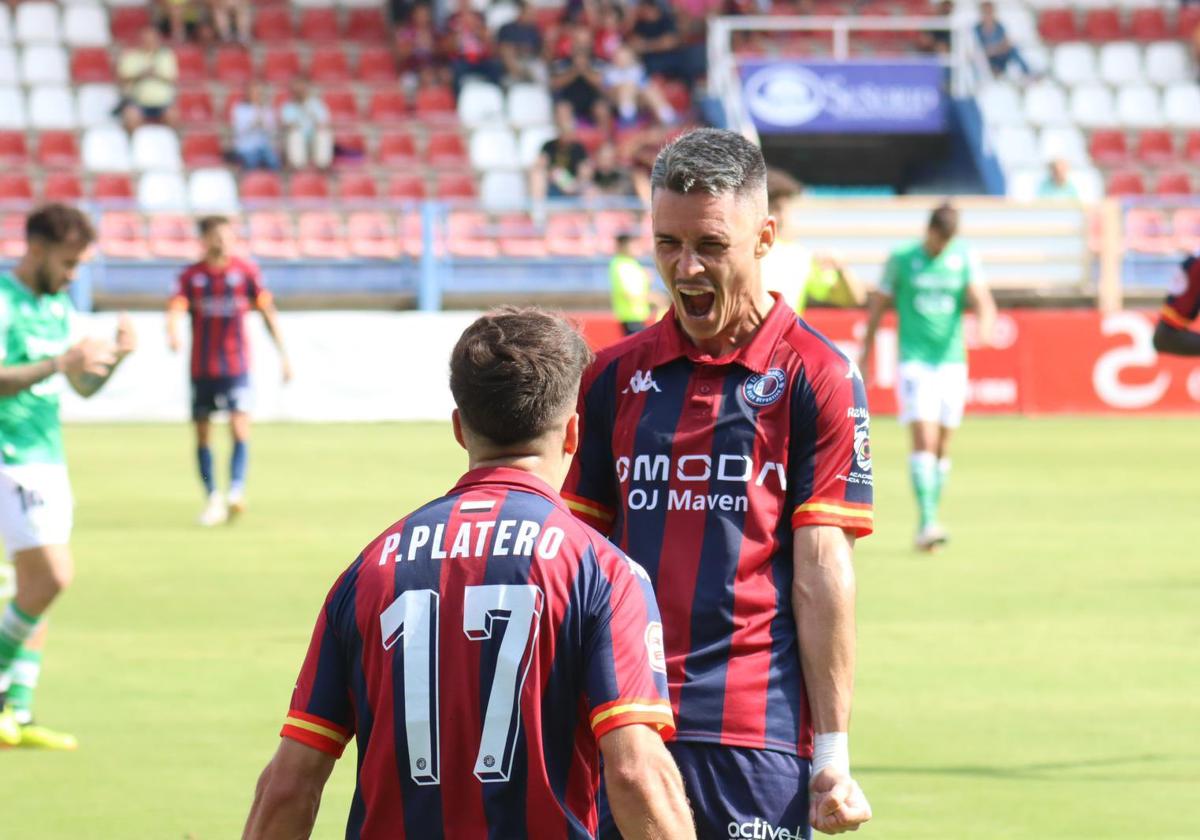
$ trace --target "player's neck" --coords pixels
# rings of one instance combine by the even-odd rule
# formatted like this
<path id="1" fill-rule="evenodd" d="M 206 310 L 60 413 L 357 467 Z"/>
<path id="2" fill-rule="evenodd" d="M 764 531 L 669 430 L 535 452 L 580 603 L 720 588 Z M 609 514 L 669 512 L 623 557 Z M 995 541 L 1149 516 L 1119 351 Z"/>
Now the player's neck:
<path id="1" fill-rule="evenodd" d="M 690 339 L 705 354 L 715 359 L 719 359 L 737 350 L 750 342 L 769 315 L 775 304 L 775 298 L 764 289 L 742 317 L 735 319 L 726 330 L 710 339 L 702 340 Z"/>
<path id="2" fill-rule="evenodd" d="M 22 285 L 34 296 L 39 296 L 43 293 L 36 286 L 34 281 L 35 271 L 23 261 L 17 264 L 12 270 L 12 274 L 18 281 Z"/>
<path id="3" fill-rule="evenodd" d="M 481 469 L 509 468 L 529 473 L 541 479 L 556 489 L 562 482 L 561 459 L 552 459 L 538 453 L 503 455 L 491 457 L 479 457 L 469 454 L 469 470 Z"/>
<path id="4" fill-rule="evenodd" d="M 227 267 L 230 261 L 229 255 L 213 256 L 206 255 L 204 261 L 206 267 L 219 270 Z"/>

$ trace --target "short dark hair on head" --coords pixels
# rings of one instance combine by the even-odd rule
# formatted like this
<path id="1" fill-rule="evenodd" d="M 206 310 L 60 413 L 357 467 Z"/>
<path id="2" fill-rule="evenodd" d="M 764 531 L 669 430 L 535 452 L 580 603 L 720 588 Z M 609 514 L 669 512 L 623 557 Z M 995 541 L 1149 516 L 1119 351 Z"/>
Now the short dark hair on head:
<path id="1" fill-rule="evenodd" d="M 959 221 L 959 211 L 949 203 L 945 202 L 934 209 L 929 220 L 929 228 L 948 240 L 953 238 L 957 233 Z"/>
<path id="2" fill-rule="evenodd" d="M 450 388 L 464 424 L 472 431 L 501 447 L 535 440 L 550 430 L 576 403 L 581 377 L 593 354 L 577 330 L 561 317 L 536 308 L 503 307 L 481 316 L 465 330 L 452 351 L 450 363 Z"/>
<path id="3" fill-rule="evenodd" d="M 218 227 L 230 224 L 231 220 L 227 216 L 219 215 L 210 215 L 199 218 L 198 222 L 198 228 L 200 236 L 205 236 Z"/>
<path id="4" fill-rule="evenodd" d="M 754 191 L 765 191 L 766 167 L 760 148 L 739 134 L 724 129 L 700 128 L 686 133 L 670 143 L 660 151 L 654 163 L 651 174 L 651 190 L 666 189 L 679 193 L 704 192 L 714 196 L 732 193 L 741 195 Z"/>
<path id="5" fill-rule="evenodd" d="M 803 193 L 804 187 L 799 181 L 787 172 L 777 169 L 768 169 L 766 177 L 766 184 L 768 199 L 768 208 L 772 210 L 779 209 L 785 201 L 798 197 Z"/>
<path id="6" fill-rule="evenodd" d="M 75 207 L 60 203 L 49 203 L 32 212 L 26 219 L 25 232 L 27 241 L 37 240 L 56 245 L 70 241 L 88 245 L 95 241 L 96 235 L 90 220 L 82 211 Z"/>

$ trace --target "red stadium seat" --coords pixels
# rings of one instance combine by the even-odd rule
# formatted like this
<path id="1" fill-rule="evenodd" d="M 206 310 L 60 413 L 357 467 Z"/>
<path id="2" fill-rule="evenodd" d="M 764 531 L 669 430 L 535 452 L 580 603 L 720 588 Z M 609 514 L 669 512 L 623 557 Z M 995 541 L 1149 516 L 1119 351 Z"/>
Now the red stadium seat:
<path id="1" fill-rule="evenodd" d="M 1158 8 L 1140 8 L 1132 10 L 1130 22 L 1130 33 L 1136 39 L 1142 41 L 1166 40 L 1171 37 L 1167 24 L 1166 17 L 1163 10 Z"/>
<path id="2" fill-rule="evenodd" d="M 184 135 L 182 139 L 181 153 L 184 163 L 189 167 L 200 167 L 221 166 L 224 162 L 224 156 L 219 137 L 215 132 L 191 132 Z"/>
<path id="3" fill-rule="evenodd" d="M 1196 29 L 1200 24 L 1200 5 L 1190 4 L 1179 8 L 1176 18 L 1175 29 L 1175 37 L 1186 40 L 1192 37 Z"/>
<path id="4" fill-rule="evenodd" d="M 78 167 L 80 156 L 75 134 L 70 131 L 44 131 L 39 134 L 37 155 L 38 161 L 43 167 L 65 169 L 73 169 Z"/>
<path id="5" fill-rule="evenodd" d="M 118 212 L 105 212 L 100 219 L 98 235 L 100 249 L 106 256 L 122 259 L 146 259 L 150 257 L 150 253 L 142 217 L 136 213 Z"/>
<path id="6" fill-rule="evenodd" d="M 245 174 L 241 179 L 239 187 L 240 196 L 245 201 L 251 202 L 278 201 L 283 198 L 283 190 L 280 178 L 276 173 L 256 171 Z"/>
<path id="7" fill-rule="evenodd" d="M 194 260 L 198 255 L 198 246 L 196 240 L 194 223 L 190 217 L 179 215 L 164 215 L 153 215 L 149 221 L 149 230 L 148 234 L 150 251 L 156 257 L 175 260 Z"/>
<path id="8" fill-rule="evenodd" d="M 290 6 L 260 8 L 256 13 L 253 25 L 253 34 L 255 42 L 266 43 L 288 41 L 293 37 L 293 26 Z"/>
<path id="9" fill-rule="evenodd" d="M 304 41 L 336 41 L 340 39 L 341 33 L 336 10 L 331 8 L 312 8 L 303 10 L 300 19 L 300 39 Z"/>
<path id="10" fill-rule="evenodd" d="M 401 248 L 389 215 L 379 212 L 356 212 L 349 215 L 347 221 L 347 237 L 351 254 L 357 257 L 372 259 L 398 259 L 401 255 Z"/>
<path id="11" fill-rule="evenodd" d="M 1083 28 L 1084 40 L 1101 41 L 1117 40 L 1124 35 L 1119 12 L 1115 9 L 1107 8 L 1105 9 L 1090 9 L 1085 12 Z"/>
<path id="12" fill-rule="evenodd" d="M 298 201 L 327 201 L 330 197 L 328 179 L 324 174 L 312 172 L 300 172 L 292 175 L 289 192 L 292 199 Z"/>
<path id="13" fill-rule="evenodd" d="M 396 71 L 395 62 L 389 50 L 381 47 L 366 47 L 359 54 L 358 70 L 356 76 L 360 81 L 378 83 L 395 83 L 398 75 Z"/>
<path id="14" fill-rule="evenodd" d="M 45 201 L 74 202 L 81 200 L 83 196 L 82 186 L 77 174 L 65 172 L 53 172 L 47 174 L 43 185 L 42 196 Z"/>
<path id="15" fill-rule="evenodd" d="M 418 157 L 414 138 L 408 132 L 390 132 L 380 135 L 378 157 L 379 163 L 385 167 L 396 168 L 412 166 L 416 164 Z"/>
<path id="16" fill-rule="evenodd" d="M 212 101 L 207 90 L 199 89 L 180 91 L 177 101 L 177 106 L 183 123 L 187 125 L 210 123 L 214 121 L 214 109 Z"/>
<path id="17" fill-rule="evenodd" d="M 1092 157 L 1097 163 L 1108 165 L 1124 163 L 1128 161 L 1129 155 L 1125 134 L 1118 130 L 1096 130 L 1091 136 L 1089 148 Z"/>
<path id="18" fill-rule="evenodd" d="M 544 258 L 549 254 L 543 232 L 534 225 L 530 217 L 523 213 L 509 213 L 498 218 L 495 232 L 501 254 L 510 257 L 527 259 Z"/>
<path id="19" fill-rule="evenodd" d="M 1079 39 L 1080 35 L 1077 25 L 1074 9 L 1049 9 L 1042 12 L 1038 21 L 1038 29 L 1044 40 L 1052 43 Z"/>
<path id="20" fill-rule="evenodd" d="M 1145 185 L 1139 172 L 1130 170 L 1114 171 L 1109 178 L 1107 193 L 1111 196 L 1133 196 L 1146 194 Z"/>
<path id="21" fill-rule="evenodd" d="M 1173 138 L 1170 132 L 1165 130 L 1143 130 L 1138 138 L 1135 154 L 1139 162 L 1156 165 L 1175 160 L 1176 156 Z"/>
<path id="22" fill-rule="evenodd" d="M 174 47 L 176 57 L 180 84 L 185 85 L 198 85 L 208 83 L 208 73 L 207 58 L 205 52 L 195 45 L 179 45 Z"/>
<path id="23" fill-rule="evenodd" d="M 462 138 L 457 132 L 442 132 L 430 135 L 425 157 L 426 161 L 432 166 L 440 168 L 459 168 L 468 166 L 468 157 L 466 148 Z"/>
<path id="24" fill-rule="evenodd" d="M 439 119 L 456 117 L 456 108 L 454 95 L 452 89 L 445 87 L 427 87 L 419 90 L 415 96 L 414 109 L 417 116 L 423 119 Z"/>
<path id="25" fill-rule="evenodd" d="M 478 195 L 474 177 L 468 174 L 458 174 L 444 173 L 438 178 L 436 192 L 438 197 L 445 200 L 462 199 L 474 199 Z"/>
<path id="26" fill-rule="evenodd" d="M 346 89 L 326 90 L 322 98 L 329 110 L 331 118 L 334 124 L 349 124 L 358 122 L 359 116 L 357 100 L 353 91 Z"/>
<path id="27" fill-rule="evenodd" d="M 1159 210 L 1144 208 L 1131 208 L 1125 216 L 1125 247 L 1130 250 L 1141 253 L 1160 254 L 1169 253 L 1175 250 L 1174 238 L 1166 214 Z"/>
<path id="28" fill-rule="evenodd" d="M 1189 162 L 1195 164 L 1200 164 L 1200 131 L 1191 131 L 1186 136 L 1184 148 L 1184 158 Z"/>
<path id="29" fill-rule="evenodd" d="M 591 225 L 586 215 L 566 212 L 555 212 L 548 217 L 545 238 L 549 255 L 572 257 L 590 257 L 597 254 L 596 244 Z"/>
<path id="30" fill-rule="evenodd" d="M 254 78 L 254 71 L 250 52 L 242 46 L 222 46 L 217 49 L 214 65 L 214 73 L 217 80 L 223 83 L 239 85 L 244 84 Z"/>
<path id="31" fill-rule="evenodd" d="M 335 152 L 338 157 L 345 157 L 365 161 L 368 156 L 368 144 L 364 135 L 356 132 L 343 132 L 335 134 Z"/>
<path id="32" fill-rule="evenodd" d="M 0 166 L 5 168 L 24 167 L 28 162 L 28 151 L 24 132 L 5 131 L 0 133 Z"/>
<path id="33" fill-rule="evenodd" d="M 335 46 L 318 47 L 313 51 L 309 71 L 309 77 L 315 82 L 319 84 L 337 83 L 347 81 L 351 78 L 350 67 L 345 54 L 340 47 Z"/>
<path id="34" fill-rule="evenodd" d="M 110 9 L 110 31 L 114 40 L 121 43 L 128 43 L 136 41 L 144 28 L 152 23 L 149 11 L 149 3 L 142 6 L 123 6 Z"/>
<path id="35" fill-rule="evenodd" d="M 1161 196 L 1189 196 L 1193 194 L 1193 187 L 1190 174 L 1187 170 L 1166 170 L 1158 174 L 1154 189 L 1155 194 Z"/>
<path id="36" fill-rule="evenodd" d="M 255 212 L 249 216 L 249 246 L 251 253 L 260 258 L 273 259 L 298 259 L 300 254 L 295 237 L 292 219 L 288 214 L 280 212 Z"/>
<path id="37" fill-rule="evenodd" d="M 305 257 L 323 259 L 345 259 L 351 254 L 343 232 L 342 220 L 337 214 L 329 212 L 307 212 L 301 214 L 298 221 L 298 233 L 301 255 Z"/>
<path id="38" fill-rule="evenodd" d="M 366 200 L 373 200 L 378 198 L 378 191 L 376 183 L 373 177 L 365 173 L 358 172 L 343 174 L 338 181 L 337 190 L 338 197 L 343 201 Z"/>
<path id="39" fill-rule="evenodd" d="M 1177 248 L 1185 252 L 1194 253 L 1200 250 L 1200 208 L 1188 207 L 1175 211 L 1172 221 L 1172 227 Z"/>
<path id="40" fill-rule="evenodd" d="M 108 50 L 102 47 L 82 47 L 74 50 L 71 60 L 71 78 L 76 83 L 99 82 L 110 82 L 114 80 L 114 75 L 110 64 Z"/>
<path id="41" fill-rule="evenodd" d="M 268 48 L 265 53 L 262 62 L 261 75 L 264 80 L 275 83 L 284 83 L 301 75 L 301 64 L 299 56 L 295 49 L 289 46 L 279 46 Z"/>
<path id="42" fill-rule="evenodd" d="M 382 41 L 387 40 L 391 31 L 381 8 L 350 8 L 348 14 L 345 35 L 350 40 L 362 42 Z"/>
<path id="43" fill-rule="evenodd" d="M 426 198 L 426 186 L 423 178 L 418 175 L 395 175 L 388 181 L 387 194 L 388 199 L 398 202 L 418 201 Z"/>
<path id="44" fill-rule="evenodd" d="M 0 173 L 0 203 L 15 203 L 30 204 L 33 199 L 33 190 L 28 175 L 21 173 Z"/>
<path id="45" fill-rule="evenodd" d="M 129 176 L 118 174 L 100 174 L 95 176 L 92 185 L 92 196 L 97 202 L 117 204 L 131 202 L 134 197 L 134 189 Z"/>
<path id="46" fill-rule="evenodd" d="M 13 212 L 0 218 L 0 256 L 15 260 L 19 259 L 25 252 L 25 216 L 18 212 Z"/>
<path id="47" fill-rule="evenodd" d="M 372 93 L 368 108 L 368 117 L 372 123 L 390 123 L 405 122 L 409 120 L 408 105 L 403 93 L 399 90 L 379 89 Z"/>
<path id="48" fill-rule="evenodd" d="M 490 234 L 491 226 L 485 214 L 473 211 L 455 211 L 450 213 L 447 222 L 447 245 L 449 253 L 455 256 L 478 258 L 494 258 L 499 256 L 499 247 L 495 237 Z"/>

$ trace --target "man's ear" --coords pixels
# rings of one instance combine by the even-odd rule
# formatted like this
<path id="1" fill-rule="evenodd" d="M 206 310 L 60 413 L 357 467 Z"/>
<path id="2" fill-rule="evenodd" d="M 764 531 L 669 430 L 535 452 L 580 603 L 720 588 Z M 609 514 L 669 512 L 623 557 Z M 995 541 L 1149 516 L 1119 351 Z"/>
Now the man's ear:
<path id="1" fill-rule="evenodd" d="M 563 449 L 567 455 L 574 455 L 578 452 L 580 444 L 580 419 L 578 413 L 573 413 L 567 422 L 565 430 Z"/>
<path id="2" fill-rule="evenodd" d="M 775 241 L 777 234 L 777 222 L 774 216 L 768 215 L 764 221 L 760 229 L 755 251 L 756 258 L 761 259 L 767 255 L 771 249 Z"/>

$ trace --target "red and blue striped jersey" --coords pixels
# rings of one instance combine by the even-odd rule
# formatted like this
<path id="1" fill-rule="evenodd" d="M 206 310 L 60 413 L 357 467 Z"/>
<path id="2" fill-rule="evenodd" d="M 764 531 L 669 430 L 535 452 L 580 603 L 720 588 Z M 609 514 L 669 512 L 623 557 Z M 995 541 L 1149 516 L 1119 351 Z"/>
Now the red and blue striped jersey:
<path id="1" fill-rule="evenodd" d="M 335 583 L 321 611 L 281 734 L 338 757 L 351 737 L 358 739 L 358 774 L 346 835 L 351 838 L 592 838 L 597 833 L 598 738 L 624 724 L 649 724 L 668 737 L 675 729 L 667 693 L 660 621 L 648 575 L 601 536 L 573 517 L 563 500 L 543 481 L 521 470 L 499 468 L 470 471 L 450 493 L 395 523 L 369 545 Z"/>
<path id="2" fill-rule="evenodd" d="M 270 293 L 264 288 L 259 267 L 246 260 L 232 256 L 222 268 L 201 262 L 188 266 L 179 276 L 170 304 L 171 308 L 186 309 L 191 315 L 192 332 L 191 375 L 193 379 L 242 376 L 248 374 L 250 365 L 250 349 L 243 319 L 247 312 L 270 301 Z"/>
<path id="3" fill-rule="evenodd" d="M 1183 261 L 1173 282 L 1161 311 L 1161 320 L 1173 327 L 1186 330 L 1200 315 L 1200 255 L 1191 255 Z"/>
<path id="4" fill-rule="evenodd" d="M 812 729 L 790 597 L 793 574 L 793 528 L 832 524 L 860 536 L 872 530 L 872 474 L 865 386 L 855 366 L 778 299 L 750 342 L 722 359 L 703 355 L 685 336 L 672 313 L 651 328 L 601 352 L 584 378 L 581 394 L 582 443 L 562 494 L 576 514 L 605 532 L 651 574 L 662 612 L 670 694 L 677 721 L 677 739 L 811 755 Z"/>

